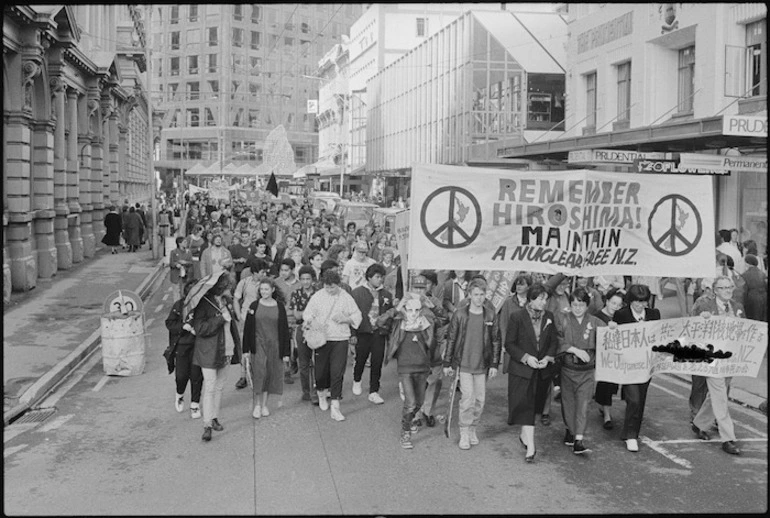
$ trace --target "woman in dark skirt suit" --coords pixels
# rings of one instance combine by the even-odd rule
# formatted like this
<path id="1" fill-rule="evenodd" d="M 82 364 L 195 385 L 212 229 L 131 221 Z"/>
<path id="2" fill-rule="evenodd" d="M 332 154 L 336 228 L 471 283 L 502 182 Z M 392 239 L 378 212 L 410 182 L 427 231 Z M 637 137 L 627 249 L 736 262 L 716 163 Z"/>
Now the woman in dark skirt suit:
<path id="1" fill-rule="evenodd" d="M 102 243 L 113 248 L 111 254 L 117 254 L 117 247 L 120 246 L 120 237 L 122 230 L 122 224 L 121 217 L 117 212 L 115 205 L 109 207 L 109 211 L 104 217 L 105 234 L 102 239 Z"/>
<path id="2" fill-rule="evenodd" d="M 536 451 L 534 436 L 535 415 L 538 409 L 542 408 L 548 393 L 548 388 L 555 369 L 554 361 L 558 347 L 558 341 L 554 315 L 545 309 L 548 298 L 548 292 L 542 284 L 534 284 L 528 289 L 526 307 L 513 311 L 507 324 L 505 348 L 510 357 L 508 369 L 508 425 L 522 425 L 520 441 L 527 449 L 526 462 L 534 462 Z"/>
<path id="3" fill-rule="evenodd" d="M 638 437 L 642 421 L 648 388 L 651 380 L 644 383 L 623 385 L 621 393 L 622 397 L 626 402 L 626 410 L 621 439 L 625 441 L 629 452 L 638 452 Z M 620 325 L 660 319 L 660 310 L 647 308 L 652 294 L 646 285 L 634 284 L 629 287 L 626 297 L 627 306 L 615 312 L 613 316 L 613 321 Z"/>

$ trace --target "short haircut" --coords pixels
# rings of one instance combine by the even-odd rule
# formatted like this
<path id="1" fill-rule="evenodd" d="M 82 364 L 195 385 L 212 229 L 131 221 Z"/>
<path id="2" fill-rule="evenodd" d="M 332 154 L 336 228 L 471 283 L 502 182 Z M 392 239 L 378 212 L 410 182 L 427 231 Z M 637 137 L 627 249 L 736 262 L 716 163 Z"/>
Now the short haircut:
<path id="1" fill-rule="evenodd" d="M 712 283 L 712 289 L 716 288 L 716 285 L 721 281 L 728 281 L 733 287 L 735 284 L 733 280 L 733 279 L 728 276 L 725 276 L 721 275 L 716 277 Z"/>
<path id="2" fill-rule="evenodd" d="M 438 284 L 437 274 L 434 271 L 430 270 L 424 270 L 419 274 L 422 276 L 429 282 L 430 282 L 432 286 L 437 286 Z M 384 250 L 383 253 L 384 255 Z"/>
<path id="3" fill-rule="evenodd" d="M 177 236 L 175 240 L 177 247 L 187 238 L 181 236 Z"/>
<path id="4" fill-rule="evenodd" d="M 268 242 L 263 238 L 260 238 L 256 240 L 255 243 L 256 246 L 261 245 L 265 245 L 266 249 L 269 248 Z"/>
<path id="5" fill-rule="evenodd" d="M 731 231 L 726 229 L 723 229 L 719 230 L 720 239 L 721 238 L 723 242 L 729 242 L 731 239 Z"/>
<path id="6" fill-rule="evenodd" d="M 529 287 L 531 287 L 533 283 L 532 277 L 528 274 L 519 274 L 514 280 L 512 284 L 510 290 L 512 294 L 516 291 L 516 287 L 518 284 L 525 283 Z"/>
<path id="7" fill-rule="evenodd" d="M 609 289 L 605 295 L 605 301 L 609 301 L 612 297 L 617 296 L 621 298 L 621 301 L 625 301 L 624 300 L 626 292 L 623 288 L 612 287 L 614 288 Z"/>
<path id="8" fill-rule="evenodd" d="M 632 284 L 629 288 L 626 294 L 626 303 L 629 304 L 632 302 L 641 301 L 649 301 L 651 297 L 651 293 L 649 288 L 645 285 L 641 284 Z"/>
<path id="9" fill-rule="evenodd" d="M 327 259 L 322 263 L 321 268 L 321 274 L 330 269 L 331 269 L 335 268 L 339 266 L 338 262 L 330 259 Z"/>
<path id="10" fill-rule="evenodd" d="M 317 238 L 322 239 L 324 235 L 318 232 L 317 232 L 312 235 L 312 239 L 316 239 Z"/>
<path id="11" fill-rule="evenodd" d="M 569 294 L 568 299 L 570 303 L 577 301 L 583 301 L 586 305 L 590 304 L 590 296 L 587 290 L 583 288 L 577 288 Z"/>
<path id="12" fill-rule="evenodd" d="M 474 288 L 482 289 L 486 293 L 487 285 L 486 281 L 482 278 L 473 278 L 469 283 L 467 289 L 467 293 L 470 294 Z"/>
<path id="13" fill-rule="evenodd" d="M 328 269 L 323 271 L 321 275 L 321 280 L 322 284 L 327 285 L 340 285 L 341 281 L 340 275 L 333 269 Z"/>
<path id="14" fill-rule="evenodd" d="M 265 260 L 257 258 L 252 257 L 248 262 L 248 266 L 252 273 L 270 269 L 269 264 Z"/>
<path id="15" fill-rule="evenodd" d="M 299 277 L 300 279 L 303 274 L 309 274 L 314 281 L 316 280 L 316 276 L 315 271 L 310 265 L 305 265 L 301 266 L 298 272 L 298 279 Z"/>
<path id="16" fill-rule="evenodd" d="M 527 300 L 529 301 L 534 300 L 538 298 L 544 294 L 548 295 L 549 293 L 548 289 L 541 283 L 533 283 L 529 288 L 527 292 Z"/>
<path id="17" fill-rule="evenodd" d="M 296 264 L 294 260 L 290 258 L 286 258 L 282 260 L 280 264 L 289 266 L 291 270 L 295 270 Z"/>
<path id="18" fill-rule="evenodd" d="M 747 254 L 744 258 L 745 263 L 754 266 L 758 266 L 758 259 L 755 255 L 751 254 Z"/>
<path id="19" fill-rule="evenodd" d="M 374 275 L 379 274 L 383 277 L 385 277 L 386 273 L 385 267 L 379 263 L 374 263 L 368 267 L 365 273 L 365 277 L 367 280 L 371 279 Z"/>
<path id="20" fill-rule="evenodd" d="M 323 257 L 324 256 L 323 252 L 322 252 L 318 250 L 314 250 L 316 251 L 312 251 L 308 256 L 308 259 L 311 260 L 320 255 L 321 256 Z"/>

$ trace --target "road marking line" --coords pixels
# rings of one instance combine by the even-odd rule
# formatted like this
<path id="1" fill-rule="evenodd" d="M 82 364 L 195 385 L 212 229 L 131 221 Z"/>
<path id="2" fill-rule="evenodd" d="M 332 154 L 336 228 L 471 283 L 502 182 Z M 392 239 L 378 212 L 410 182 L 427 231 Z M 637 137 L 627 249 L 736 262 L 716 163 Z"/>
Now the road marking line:
<path id="1" fill-rule="evenodd" d="M 169 293 L 165 294 L 162 298 L 162 299 L 164 302 L 167 301 L 170 294 Z"/>
<path id="2" fill-rule="evenodd" d="M 29 445 L 27 444 L 22 444 L 20 445 L 8 448 L 4 448 L 4 458 L 6 458 L 15 453 L 27 447 Z"/>
<path id="3" fill-rule="evenodd" d="M 96 392 L 100 391 L 103 386 L 109 381 L 109 377 L 106 375 L 102 377 L 102 378 L 92 389 L 92 391 Z"/>
<path id="4" fill-rule="evenodd" d="M 688 469 L 692 469 L 692 465 L 686 460 L 670 452 L 664 448 L 660 446 L 658 442 L 650 440 L 650 439 L 642 435 L 641 441 L 653 450 L 659 453 L 673 462 L 682 466 Z"/>
<path id="5" fill-rule="evenodd" d="M 154 321 L 154 318 L 151 318 L 147 320 L 145 324 L 147 328 L 148 327 L 149 328 Z"/>
<path id="6" fill-rule="evenodd" d="M 47 432 L 58 428 L 74 417 L 71 413 L 70 415 L 61 416 L 46 424 L 39 428 L 38 432 Z"/>
<path id="7" fill-rule="evenodd" d="M 685 400 L 689 402 L 689 397 L 686 397 L 680 394 L 654 383 L 651 383 L 651 385 L 680 399 Z M 762 432 L 733 418 L 733 423 L 757 435 L 763 435 Z M 730 407 L 730 412 L 734 409 L 738 409 L 743 411 L 746 413 L 750 412 L 739 405 L 734 403 Z"/>
<path id="8" fill-rule="evenodd" d="M 157 306 L 155 310 L 155 313 L 160 313 L 158 312 L 162 311 L 164 306 L 161 304 Z"/>
<path id="9" fill-rule="evenodd" d="M 698 442 L 709 443 L 719 443 L 723 442 L 719 439 L 711 439 L 707 441 L 699 439 L 675 439 L 671 440 L 667 440 L 653 441 L 657 444 L 675 444 L 694 443 Z M 741 438 L 736 441 L 743 442 L 767 442 L 768 438 L 767 437 L 761 438 Z"/>
<path id="10" fill-rule="evenodd" d="M 172 293 L 174 289 L 174 286 L 171 286 L 166 290 L 170 293 Z"/>
<path id="11" fill-rule="evenodd" d="M 13 424 L 12 426 L 6 427 L 3 431 L 3 439 L 5 443 L 9 441 L 15 437 L 36 427 L 41 423 L 24 423 L 22 424 Z"/>
<path id="12" fill-rule="evenodd" d="M 65 384 L 58 388 L 41 403 L 40 408 L 48 408 L 55 407 L 56 403 L 74 387 L 78 383 L 85 377 L 100 359 L 101 355 L 96 351 L 76 372 L 76 374 Z"/>
<path id="13" fill-rule="evenodd" d="M 734 405 L 731 407 L 731 411 L 736 410 L 746 415 L 756 418 L 760 417 L 758 411 L 753 409 L 747 408 L 740 404 L 733 401 L 729 401 Z M 665 378 L 673 383 L 689 390 L 692 385 L 674 376 L 668 376 Z"/>

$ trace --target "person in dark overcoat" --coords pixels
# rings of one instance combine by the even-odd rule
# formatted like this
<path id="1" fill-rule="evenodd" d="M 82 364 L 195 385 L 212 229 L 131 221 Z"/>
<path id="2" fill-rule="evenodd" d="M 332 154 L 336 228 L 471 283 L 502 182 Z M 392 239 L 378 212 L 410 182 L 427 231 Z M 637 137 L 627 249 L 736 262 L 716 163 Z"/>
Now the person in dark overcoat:
<path id="1" fill-rule="evenodd" d="M 141 217 L 136 211 L 134 207 L 130 207 L 128 212 L 124 218 L 124 228 L 126 243 L 129 247 L 129 252 L 135 252 L 141 244 L 141 239 L 143 228 L 143 223 Z"/>
<path id="2" fill-rule="evenodd" d="M 757 257 L 752 254 L 747 254 L 744 259 L 747 268 L 741 276 L 745 282 L 745 287 L 743 303 L 747 318 L 754 320 L 767 321 L 767 301 L 768 279 L 767 274 L 758 268 L 759 262 Z"/>
<path id="3" fill-rule="evenodd" d="M 109 210 L 104 219 L 105 233 L 101 241 L 106 245 L 112 247 L 111 254 L 117 254 L 117 247 L 120 246 L 120 237 L 122 230 L 122 218 L 117 212 L 116 206 L 112 205 Z"/>

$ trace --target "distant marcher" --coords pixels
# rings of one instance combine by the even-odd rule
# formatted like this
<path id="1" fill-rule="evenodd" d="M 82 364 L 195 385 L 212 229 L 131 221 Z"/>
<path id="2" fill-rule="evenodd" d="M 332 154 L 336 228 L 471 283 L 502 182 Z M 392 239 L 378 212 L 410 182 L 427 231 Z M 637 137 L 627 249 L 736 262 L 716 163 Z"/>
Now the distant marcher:
<path id="1" fill-rule="evenodd" d="M 311 266 L 305 265 L 300 268 L 299 273 L 300 288 L 292 292 L 289 307 L 294 314 L 296 323 L 295 340 L 297 352 L 298 368 L 301 383 L 302 401 L 311 401 L 318 405 L 318 399 L 315 391 L 311 384 L 310 370 L 312 366 L 312 357 L 313 351 L 308 347 L 304 337 L 302 326 L 303 322 L 303 313 L 310 299 L 316 290 L 314 285 L 315 277 L 314 272 Z"/>
<path id="2" fill-rule="evenodd" d="M 219 234 L 215 234 L 212 239 L 212 246 L 207 247 L 201 254 L 201 272 L 202 276 L 206 276 L 210 274 L 216 274 L 223 271 L 229 272 L 233 265 L 233 261 L 231 253 L 227 248 L 223 246 L 223 237 Z"/>
<path id="3" fill-rule="evenodd" d="M 252 415 L 255 419 L 269 416 L 268 399 L 270 394 L 283 395 L 284 364 L 289 361 L 291 339 L 286 308 L 281 290 L 276 288 L 275 282 L 266 276 L 260 281 L 259 288 L 260 298 L 252 303 L 247 310 L 243 338 L 244 361 L 250 363 L 253 379 L 253 388 L 255 403 Z"/>
<path id="4" fill-rule="evenodd" d="M 105 234 L 102 239 L 102 243 L 112 248 L 111 253 L 116 254 L 118 253 L 117 249 L 120 245 L 120 237 L 122 230 L 121 216 L 117 212 L 116 206 L 112 205 L 104 218 Z"/>
<path id="5" fill-rule="evenodd" d="M 180 298 L 183 293 L 183 286 L 190 280 L 196 280 L 193 264 L 192 255 L 187 247 L 187 241 L 179 235 L 176 239 L 176 248 L 171 251 L 169 258 L 170 278 L 171 282 L 179 287 Z"/>
<path id="6" fill-rule="evenodd" d="M 124 230 L 126 243 L 129 247 L 129 252 L 136 252 L 141 245 L 141 238 L 144 228 L 142 220 L 140 216 L 136 211 L 134 207 L 130 207 L 124 221 Z"/>
<path id="7" fill-rule="evenodd" d="M 352 290 L 366 283 L 365 274 L 367 270 L 375 261 L 367 256 L 368 247 L 366 243 L 359 241 L 353 247 L 354 253 L 353 257 L 344 264 L 341 276 L 342 282 L 349 284 Z"/>

